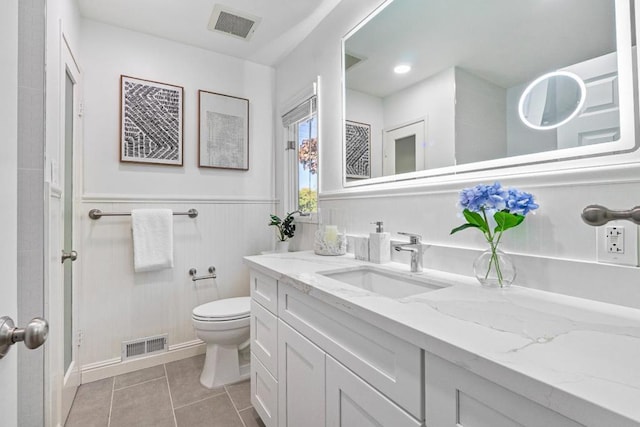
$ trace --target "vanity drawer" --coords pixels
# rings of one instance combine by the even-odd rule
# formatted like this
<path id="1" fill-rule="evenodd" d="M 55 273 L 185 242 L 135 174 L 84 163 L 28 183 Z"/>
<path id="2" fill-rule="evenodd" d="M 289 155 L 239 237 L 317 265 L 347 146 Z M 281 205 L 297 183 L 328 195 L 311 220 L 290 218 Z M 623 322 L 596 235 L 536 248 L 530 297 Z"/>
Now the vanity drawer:
<path id="1" fill-rule="evenodd" d="M 357 318 L 318 300 L 287 285 L 281 284 L 279 288 L 278 309 L 279 317 L 386 396 L 419 420 L 424 420 L 422 379 L 423 374 L 421 349 Z"/>
<path id="2" fill-rule="evenodd" d="M 251 402 L 256 411 L 264 423 L 266 427 L 278 427 L 278 383 L 256 357 L 252 351 L 251 356 Z"/>
<path id="3" fill-rule="evenodd" d="M 529 426 L 578 427 L 582 425 L 556 412 L 462 368 L 430 353 L 426 353 L 426 424 L 430 426 L 518 427 Z M 594 423 L 593 425 L 614 425 L 608 424 Z"/>
<path id="4" fill-rule="evenodd" d="M 253 271 L 250 272 L 250 289 L 251 297 L 260 303 L 261 305 L 274 314 L 277 314 L 277 298 L 278 296 L 277 291 L 278 285 L 277 280 L 269 276 Z"/>
<path id="5" fill-rule="evenodd" d="M 251 323 L 250 327 L 251 345 L 251 350 L 269 372 L 277 379 L 277 354 L 278 322 L 277 317 L 268 311 L 255 300 L 251 300 Z"/>

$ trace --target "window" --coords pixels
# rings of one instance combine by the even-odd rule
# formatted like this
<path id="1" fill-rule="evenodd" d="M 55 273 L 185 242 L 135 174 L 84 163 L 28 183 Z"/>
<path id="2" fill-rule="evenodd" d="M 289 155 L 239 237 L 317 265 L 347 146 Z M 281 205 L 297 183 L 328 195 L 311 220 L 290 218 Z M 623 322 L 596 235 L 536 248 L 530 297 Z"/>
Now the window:
<path id="1" fill-rule="evenodd" d="M 318 133 L 317 98 L 313 95 L 283 116 L 283 124 L 286 128 L 287 144 L 287 159 L 289 172 L 288 177 L 288 211 L 299 210 L 304 213 L 312 213 L 317 212 L 318 194 Z"/>

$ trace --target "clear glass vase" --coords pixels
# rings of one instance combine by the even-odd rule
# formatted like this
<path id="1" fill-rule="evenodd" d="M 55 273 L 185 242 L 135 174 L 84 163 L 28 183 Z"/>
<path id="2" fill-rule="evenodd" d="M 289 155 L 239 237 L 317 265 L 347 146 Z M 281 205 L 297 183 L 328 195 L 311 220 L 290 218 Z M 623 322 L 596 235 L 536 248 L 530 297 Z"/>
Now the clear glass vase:
<path id="1" fill-rule="evenodd" d="M 510 286 L 516 278 L 516 268 L 511 257 L 498 249 L 490 249 L 485 251 L 476 258 L 473 265 L 475 276 L 482 286 L 497 288 L 505 288 Z"/>

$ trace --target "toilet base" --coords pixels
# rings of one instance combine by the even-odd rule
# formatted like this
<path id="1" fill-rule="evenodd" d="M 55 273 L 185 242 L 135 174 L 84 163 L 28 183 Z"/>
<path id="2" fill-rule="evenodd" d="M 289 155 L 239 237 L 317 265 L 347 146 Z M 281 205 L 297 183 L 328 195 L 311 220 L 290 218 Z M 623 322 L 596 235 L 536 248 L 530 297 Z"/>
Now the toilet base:
<path id="1" fill-rule="evenodd" d="M 207 344 L 206 355 L 203 370 L 200 379 L 200 383 L 205 387 L 211 389 L 217 388 L 225 385 L 238 382 L 250 378 L 249 365 L 240 365 L 239 351 L 237 345 L 231 345 Z"/>

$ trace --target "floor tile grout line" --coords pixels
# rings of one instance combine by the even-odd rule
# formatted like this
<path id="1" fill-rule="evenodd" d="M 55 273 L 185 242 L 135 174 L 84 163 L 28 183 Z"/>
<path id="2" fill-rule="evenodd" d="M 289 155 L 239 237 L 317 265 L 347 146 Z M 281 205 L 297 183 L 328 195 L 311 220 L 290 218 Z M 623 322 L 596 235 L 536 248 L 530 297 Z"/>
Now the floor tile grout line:
<path id="1" fill-rule="evenodd" d="M 140 385 L 145 384 L 150 382 L 159 380 L 166 376 L 166 372 L 163 376 L 147 380 L 134 384 L 119 388 L 115 388 L 114 386 L 114 391 L 126 390 L 126 389 Z"/>
<path id="2" fill-rule="evenodd" d="M 239 412 L 237 406 L 234 401 L 230 394 L 226 385 L 225 384 L 224 389 L 228 397 L 231 402 L 234 409 L 243 427 L 246 427 L 246 425 Z"/>
<path id="3" fill-rule="evenodd" d="M 222 395 L 226 393 L 224 391 L 217 394 L 211 395 L 195 401 L 175 407 L 175 410 L 178 410 L 194 404 L 203 402 L 204 401 L 212 398 L 221 396 Z"/>
<path id="4" fill-rule="evenodd" d="M 165 372 L 165 376 L 169 394 L 172 412 L 174 421 L 174 425 L 177 427 L 177 420 L 174 406 L 172 396 L 170 384 L 168 378 L 168 373 L 166 368 L 166 364 L 162 364 Z"/>
<path id="5" fill-rule="evenodd" d="M 110 427 L 111 423 L 112 413 L 113 408 L 113 404 L 115 389 L 115 377 L 112 377 L 112 388 L 110 404 L 108 422 L 107 427 Z"/>

